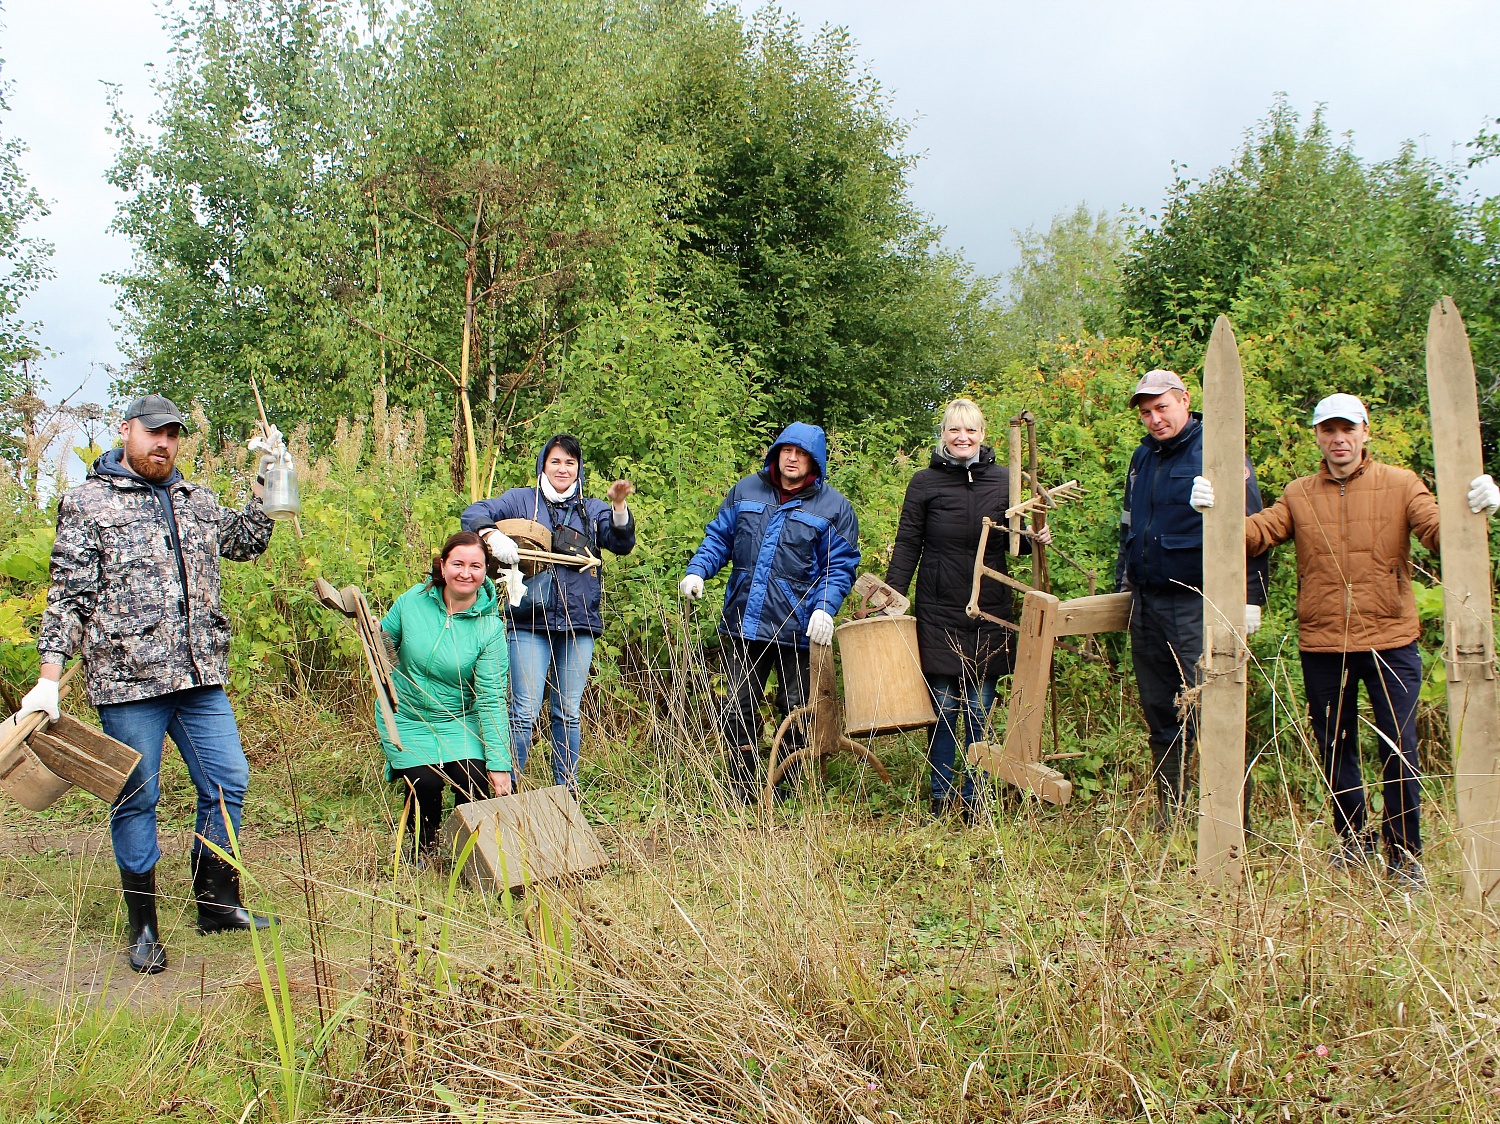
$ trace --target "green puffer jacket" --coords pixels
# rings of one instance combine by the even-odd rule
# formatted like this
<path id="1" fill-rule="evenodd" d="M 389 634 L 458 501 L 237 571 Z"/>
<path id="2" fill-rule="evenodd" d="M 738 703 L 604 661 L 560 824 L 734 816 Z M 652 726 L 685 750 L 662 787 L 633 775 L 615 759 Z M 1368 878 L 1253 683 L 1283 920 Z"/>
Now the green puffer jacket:
<path id="1" fill-rule="evenodd" d="M 395 642 L 398 654 L 394 675 L 398 701 L 396 724 L 401 749 L 381 737 L 389 771 L 482 757 L 489 772 L 512 770 L 507 699 L 509 663 L 506 633 L 494 582 L 486 580 L 474 605 L 450 618 L 440 589 L 421 583 L 399 596 L 380 624 Z"/>

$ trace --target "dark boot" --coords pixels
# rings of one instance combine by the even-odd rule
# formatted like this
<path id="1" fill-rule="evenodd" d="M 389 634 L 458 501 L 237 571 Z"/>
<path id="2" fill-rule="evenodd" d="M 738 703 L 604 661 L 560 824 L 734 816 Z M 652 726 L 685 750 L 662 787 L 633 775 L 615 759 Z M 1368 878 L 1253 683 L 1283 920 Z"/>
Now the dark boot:
<path id="1" fill-rule="evenodd" d="M 212 852 L 204 851 L 194 856 L 192 861 L 194 895 L 198 905 L 197 930 L 202 934 L 248 929 L 253 925 L 261 930 L 269 927 L 272 919 L 266 915 L 254 914 L 241 904 L 238 875 L 233 867 Z"/>
<path id="2" fill-rule="evenodd" d="M 133 874 L 122 869 L 120 873 L 124 899 L 126 904 L 129 929 L 128 958 L 130 968 L 137 973 L 156 974 L 162 972 L 167 964 L 165 949 L 159 937 L 154 869 L 143 874 Z"/>

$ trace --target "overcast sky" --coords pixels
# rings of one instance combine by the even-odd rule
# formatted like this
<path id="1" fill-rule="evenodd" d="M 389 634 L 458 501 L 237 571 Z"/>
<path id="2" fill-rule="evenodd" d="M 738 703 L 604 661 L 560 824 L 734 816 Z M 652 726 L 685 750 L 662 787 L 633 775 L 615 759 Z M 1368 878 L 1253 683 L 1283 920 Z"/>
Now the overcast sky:
<path id="1" fill-rule="evenodd" d="M 829 23 L 845 26 L 902 117 L 914 123 L 908 147 L 922 156 L 911 185 L 915 200 L 983 272 L 998 273 L 1013 264 L 1012 230 L 1040 224 L 1082 200 L 1097 208 L 1156 208 L 1178 160 L 1198 176 L 1227 160 L 1281 90 L 1304 115 L 1323 102 L 1335 132 L 1353 132 L 1356 150 L 1372 160 L 1389 157 L 1409 138 L 1437 160 L 1464 159 L 1463 144 L 1500 114 L 1500 4 L 1475 0 L 1244 0 L 989 0 L 784 0 L 810 29 Z M 56 279 L 42 286 L 26 313 L 44 323 L 43 341 L 60 355 L 43 368 L 56 395 L 88 381 L 84 399 L 104 400 L 108 381 L 94 365 L 118 363 L 112 292 L 100 275 L 129 264 L 129 246 L 106 231 L 118 198 L 102 177 L 113 156 L 103 82 L 119 83 L 128 109 L 141 121 L 153 110 L 152 64 L 165 69 L 168 41 L 152 0 L 5 0 L 0 46 L 13 107 L 0 132 L 31 146 L 23 165 L 54 211 L 39 230 L 56 244 Z M 1500 169 L 1485 169 L 1474 185 L 1488 194 L 1500 193 Z"/>

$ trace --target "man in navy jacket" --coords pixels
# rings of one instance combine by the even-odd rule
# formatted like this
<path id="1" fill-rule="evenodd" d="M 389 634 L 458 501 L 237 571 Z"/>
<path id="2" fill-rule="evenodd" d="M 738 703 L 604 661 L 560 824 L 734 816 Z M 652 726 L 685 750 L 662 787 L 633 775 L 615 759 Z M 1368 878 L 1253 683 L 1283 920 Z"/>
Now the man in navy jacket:
<path id="1" fill-rule="evenodd" d="M 1130 400 L 1147 431 L 1131 459 L 1122 512 L 1115 586 L 1134 593 L 1131 617 L 1132 653 L 1140 700 L 1150 733 L 1159 822 L 1164 825 L 1182 809 L 1186 786 L 1185 766 L 1196 734 L 1196 723 L 1180 718 L 1176 701 L 1184 688 L 1198 683 L 1198 663 L 1203 649 L 1203 558 L 1202 517 L 1190 504 L 1193 481 L 1202 471 L 1203 431 L 1199 415 L 1191 413 L 1189 392 L 1176 373 L 1155 369 L 1140 379 Z M 1268 553 L 1249 560 L 1245 636 L 1259 628 L 1269 568 Z M 1263 503 L 1247 457 L 1245 499 L 1247 515 L 1261 510 Z"/>
<path id="2" fill-rule="evenodd" d="M 759 734 L 758 705 L 771 670 L 777 673 L 776 706 L 783 716 L 806 702 L 810 684 L 809 643 L 827 646 L 832 643 L 833 619 L 854 582 L 860 557 L 857 518 L 848 500 L 826 482 L 827 448 L 823 429 L 806 423 L 792 423 L 773 442 L 761 471 L 740 480 L 728 493 L 678 587 L 690 601 L 701 597 L 705 582 L 727 564 L 732 564 L 719 630 L 723 637 L 729 693 L 722 726 L 730 754 L 730 776 L 733 794 L 747 805 L 755 800 Z"/>

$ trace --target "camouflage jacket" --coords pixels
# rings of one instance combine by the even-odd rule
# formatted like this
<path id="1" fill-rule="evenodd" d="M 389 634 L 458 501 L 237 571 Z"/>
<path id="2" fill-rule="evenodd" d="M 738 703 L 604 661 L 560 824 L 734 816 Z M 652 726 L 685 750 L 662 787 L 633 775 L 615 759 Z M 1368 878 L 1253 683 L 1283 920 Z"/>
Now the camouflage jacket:
<path id="1" fill-rule="evenodd" d="M 176 545 L 158 491 L 122 467 L 118 448 L 96 459 L 82 485 L 67 492 L 59 503 L 57 533 L 51 557 L 51 582 L 37 646 L 42 661 L 60 663 L 81 651 L 89 701 L 96 706 L 131 702 L 197 686 L 227 684 L 230 628 L 220 603 L 220 556 L 243 562 L 265 551 L 275 525 L 254 498 L 240 511 L 222 507 L 211 490 L 188 482 L 175 472 L 161 491 L 170 493 L 177 531 Z"/>

